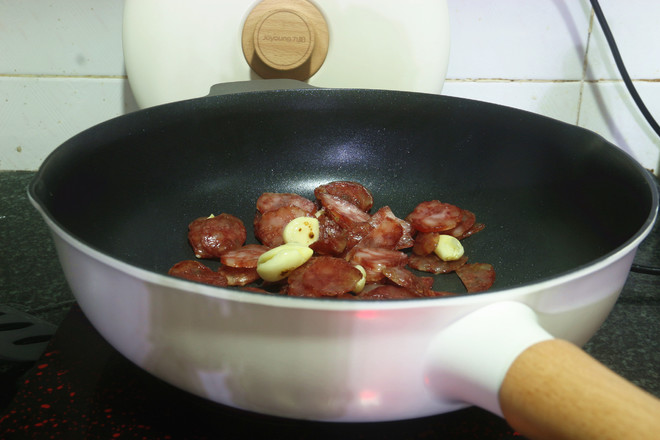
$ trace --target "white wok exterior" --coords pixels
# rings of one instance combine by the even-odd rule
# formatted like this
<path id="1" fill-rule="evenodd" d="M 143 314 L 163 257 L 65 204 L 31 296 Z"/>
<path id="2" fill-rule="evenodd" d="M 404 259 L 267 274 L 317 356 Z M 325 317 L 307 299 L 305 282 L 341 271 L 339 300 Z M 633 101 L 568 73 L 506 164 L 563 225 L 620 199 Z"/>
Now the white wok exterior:
<path id="1" fill-rule="evenodd" d="M 251 411 L 292 418 L 331 421 L 382 421 L 418 417 L 451 411 L 469 405 L 478 405 L 500 414 L 496 395 L 504 374 L 519 352 L 544 336 L 546 330 L 550 335 L 583 345 L 605 320 L 625 283 L 636 249 L 653 225 L 614 255 L 561 277 L 515 289 L 469 296 L 431 300 L 368 302 L 306 299 L 255 294 L 193 283 L 135 268 L 90 248 L 59 228 L 41 211 L 51 230 L 64 272 L 76 298 L 87 317 L 110 344 L 141 368 L 180 388 L 213 401 Z M 490 304 L 510 301 L 526 304 L 534 310 L 542 330 L 522 319 L 523 331 L 487 322 L 472 326 L 458 344 L 447 344 L 442 337 L 444 329 L 469 313 Z M 521 341 L 496 331 L 530 334 L 529 340 Z M 472 363 L 459 368 L 452 361 Z"/>

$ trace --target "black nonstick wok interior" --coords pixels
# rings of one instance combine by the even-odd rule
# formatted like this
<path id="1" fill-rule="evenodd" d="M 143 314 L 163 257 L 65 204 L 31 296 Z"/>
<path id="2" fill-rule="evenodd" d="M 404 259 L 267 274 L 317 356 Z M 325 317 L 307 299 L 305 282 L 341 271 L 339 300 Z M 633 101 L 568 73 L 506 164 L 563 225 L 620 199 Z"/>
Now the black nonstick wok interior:
<path id="1" fill-rule="evenodd" d="M 472 262 L 491 262 L 497 270 L 496 290 L 536 282 L 592 263 L 628 242 L 650 218 L 653 200 L 651 182 L 641 167 L 623 152 L 591 132 L 530 113 L 475 101 L 403 92 L 317 89 L 245 93 L 196 99 L 143 110 L 111 120 L 82 133 L 63 144 L 47 159 L 29 191 L 61 227 L 98 250 L 137 266 L 164 274 L 178 260 L 194 258 L 186 238 L 188 223 L 197 217 L 226 212 L 239 216 L 247 224 L 249 241 L 257 197 L 263 192 L 294 192 L 311 197 L 315 185 L 334 180 L 356 180 L 372 190 L 376 207 L 388 205 L 403 218 L 422 200 L 438 199 L 473 211 L 487 229 L 463 242 Z M 460 292 L 462 288 L 455 277 L 438 277 L 436 288 Z"/>

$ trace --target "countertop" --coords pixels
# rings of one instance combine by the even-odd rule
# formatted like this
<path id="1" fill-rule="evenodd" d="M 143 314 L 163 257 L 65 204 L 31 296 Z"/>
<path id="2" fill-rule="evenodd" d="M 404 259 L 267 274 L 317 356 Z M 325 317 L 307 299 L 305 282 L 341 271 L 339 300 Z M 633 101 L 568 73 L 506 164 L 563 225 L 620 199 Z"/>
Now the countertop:
<path id="1" fill-rule="evenodd" d="M 62 274 L 47 227 L 27 199 L 26 189 L 35 172 L 0 171 L 0 306 L 7 310 L 30 314 L 49 337 L 43 340 L 34 359 L 19 361 L 6 359 L 0 347 L 0 438 L 39 438 L 46 433 L 67 434 L 65 438 L 216 438 L 222 433 L 227 438 L 345 438 L 378 439 L 429 438 L 520 438 L 503 420 L 478 408 L 471 408 L 444 415 L 409 421 L 372 424 L 328 424 L 293 421 L 255 415 L 208 403 L 173 388 L 144 373 L 126 360 L 99 336 L 78 308 Z M 608 319 L 584 348 L 591 355 L 622 376 L 660 398 L 660 275 L 632 271 L 623 291 Z M 660 265 L 660 228 L 656 225 L 654 231 L 640 247 L 634 264 L 655 267 Z M 3 326 L 0 318 L 0 339 Z"/>

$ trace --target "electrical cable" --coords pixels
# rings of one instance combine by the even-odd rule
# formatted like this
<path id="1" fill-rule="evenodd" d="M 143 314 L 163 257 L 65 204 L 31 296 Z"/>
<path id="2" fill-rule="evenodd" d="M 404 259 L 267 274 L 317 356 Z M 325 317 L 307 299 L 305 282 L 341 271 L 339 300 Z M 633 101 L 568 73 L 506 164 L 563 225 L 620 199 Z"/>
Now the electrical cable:
<path id="1" fill-rule="evenodd" d="M 656 134 L 660 137 L 660 126 L 654 118 L 644 103 L 633 84 L 623 61 L 612 33 L 606 20 L 598 0 L 590 0 L 595 15 L 599 23 L 604 34 L 620 74 L 630 94 L 638 108 Z M 635 272 L 654 275 L 660 275 L 660 267 L 648 266 L 647 265 L 633 264 L 631 270 Z"/>
<path id="2" fill-rule="evenodd" d="M 658 267 L 648 266 L 636 264 L 631 265 L 631 271 L 638 273 L 648 274 L 649 275 L 656 275 L 656 276 L 660 275 L 660 268 Z"/>
<path id="3" fill-rule="evenodd" d="M 660 137 L 660 126 L 653 117 L 641 98 L 634 86 L 625 66 L 611 31 L 600 6 L 598 0 L 590 0 L 592 7 L 605 36 L 614 59 L 620 74 L 630 94 L 640 111 L 656 134 Z"/>

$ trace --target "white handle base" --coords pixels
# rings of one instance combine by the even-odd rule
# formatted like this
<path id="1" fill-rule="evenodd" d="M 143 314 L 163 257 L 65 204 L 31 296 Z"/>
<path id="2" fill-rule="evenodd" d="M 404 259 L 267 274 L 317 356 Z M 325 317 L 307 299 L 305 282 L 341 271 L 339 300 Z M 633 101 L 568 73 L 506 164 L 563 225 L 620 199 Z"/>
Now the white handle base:
<path id="1" fill-rule="evenodd" d="M 552 336 L 539 326 L 536 313 L 526 305 L 516 302 L 499 302 L 480 309 L 455 322 L 438 336 L 431 346 L 427 379 L 432 390 L 442 399 L 461 401 L 484 408 L 498 415 L 503 416 L 497 394 L 509 368 L 518 355 L 531 346 L 541 341 L 552 339 Z"/>

